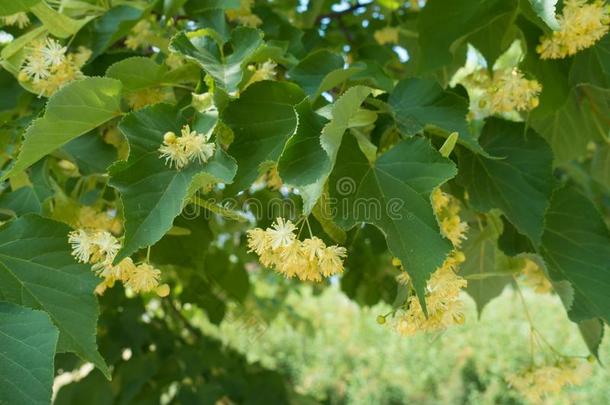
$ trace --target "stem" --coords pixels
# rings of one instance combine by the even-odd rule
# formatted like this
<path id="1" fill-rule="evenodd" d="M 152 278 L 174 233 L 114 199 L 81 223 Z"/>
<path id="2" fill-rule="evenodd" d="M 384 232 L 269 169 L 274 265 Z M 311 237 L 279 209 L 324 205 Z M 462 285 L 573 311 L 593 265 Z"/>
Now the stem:
<path id="1" fill-rule="evenodd" d="M 515 277 L 513 276 L 515 283 L 515 288 L 520 298 L 524 308 L 524 312 L 528 321 L 530 325 L 531 334 L 533 339 L 536 338 L 540 339 L 540 342 L 545 344 L 551 351 L 554 354 L 560 357 L 566 357 L 553 347 L 553 346 L 537 329 L 534 324 L 526 303 L 524 296 L 519 286 Z"/>

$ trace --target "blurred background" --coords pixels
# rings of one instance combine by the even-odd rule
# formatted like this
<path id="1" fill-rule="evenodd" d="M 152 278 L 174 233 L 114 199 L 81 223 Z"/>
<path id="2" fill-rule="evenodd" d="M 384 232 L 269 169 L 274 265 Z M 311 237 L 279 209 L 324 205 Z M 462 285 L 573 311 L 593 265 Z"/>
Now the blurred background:
<path id="1" fill-rule="evenodd" d="M 292 403 L 358 404 L 528 404 L 526 400 L 510 387 L 506 380 L 507 376 L 527 368 L 530 363 L 530 326 L 515 288 L 508 285 L 501 295 L 486 306 L 478 320 L 474 302 L 464 293 L 467 317 L 465 324 L 436 334 L 419 334 L 413 337 L 404 337 L 394 331 L 391 316 L 383 326 L 376 321 L 377 315 L 389 313 L 390 305 L 360 306 L 346 297 L 335 282 L 325 289 L 315 289 L 308 285 L 287 282 L 267 271 L 254 274 L 252 281 L 253 294 L 241 304 L 231 304 L 227 309 L 223 322 L 218 325 L 211 322 L 205 312 L 187 304 L 183 309 L 184 316 L 205 335 L 217 339 L 223 349 L 233 350 L 249 363 L 277 372 L 285 378 L 298 396 Z M 525 286 L 520 286 L 537 330 L 556 348 L 566 355 L 586 356 L 588 352 L 575 325 L 568 320 L 559 298 L 552 294 L 539 294 Z M 592 374 L 582 385 L 565 389 L 559 394 L 546 399 L 547 404 L 610 404 L 609 373 L 603 366 L 593 365 Z M 78 384 L 65 385 L 75 375 L 66 373 L 56 379 L 57 403 L 78 403 L 85 393 L 96 398 L 90 403 L 100 404 L 114 403 L 101 387 L 106 385 L 98 371 L 93 371 Z M 136 384 L 137 378 L 119 379 L 124 403 L 147 403 L 137 399 L 146 384 L 154 384 L 144 371 L 132 365 L 131 374 L 143 373 L 143 383 Z M 205 403 L 228 404 L 233 402 L 216 399 L 208 402 L 199 398 L 191 402 L 170 392 L 165 397 L 164 403 Z M 148 314 L 153 317 L 165 315 L 160 301 L 153 299 L 146 304 Z M 600 359 L 603 364 L 610 364 L 610 345 L 606 337 L 600 349 Z M 204 362 L 216 362 L 216 354 L 208 350 Z M 123 359 L 127 361 L 131 353 L 123 351 Z M 237 373 L 226 377 L 238 379 Z M 84 375 L 91 369 L 81 369 Z M 131 388 L 134 394 L 126 397 Z"/>

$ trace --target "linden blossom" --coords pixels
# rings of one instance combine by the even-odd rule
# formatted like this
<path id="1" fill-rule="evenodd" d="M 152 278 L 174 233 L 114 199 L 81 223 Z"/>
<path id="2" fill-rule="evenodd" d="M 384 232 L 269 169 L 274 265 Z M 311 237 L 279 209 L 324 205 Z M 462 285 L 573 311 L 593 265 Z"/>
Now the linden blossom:
<path id="1" fill-rule="evenodd" d="M 269 267 L 273 267 L 279 272 L 289 278 L 296 276 L 299 280 L 320 281 L 326 277 L 343 272 L 343 260 L 346 255 L 346 249 L 337 245 L 327 247 L 321 239 L 313 236 L 302 241 L 298 240 L 295 234 L 296 227 L 290 220 L 286 221 L 282 218 L 277 218 L 272 227 L 265 230 L 258 228 L 247 231 L 249 252 L 256 252 L 262 265 Z"/>
<path id="2" fill-rule="evenodd" d="M 467 224 L 460 219 L 459 212 L 460 208 L 454 198 L 437 188 L 432 194 L 432 203 L 435 213 L 439 220 L 441 231 L 454 245 L 454 249 L 441 266 L 435 270 L 427 284 L 425 299 L 428 313 L 428 317 L 424 314 L 418 296 L 412 295 L 408 298 L 404 310 L 394 325 L 398 333 L 408 336 L 413 335 L 420 331 L 432 331 L 441 330 L 455 324 L 460 324 L 464 323 L 463 304 L 460 298 L 460 293 L 467 285 L 467 281 L 457 274 L 459 265 L 465 261 L 465 255 L 458 249 L 462 240 L 466 238 Z M 408 286 L 410 279 L 407 272 L 403 271 L 398 277 L 399 283 Z M 394 259 L 393 264 L 400 267 L 401 263 L 399 259 Z"/>
<path id="3" fill-rule="evenodd" d="M 561 14 L 558 18 L 560 29 L 542 37 L 541 42 L 535 50 L 541 55 L 541 59 L 560 59 L 573 55 L 582 50 L 590 47 L 603 37 L 609 30 L 610 18 L 610 7 L 606 5 L 604 1 L 598 0 L 590 4 L 583 0 L 566 0 Z"/>
<path id="4" fill-rule="evenodd" d="M 177 138 L 176 134 L 170 131 L 164 135 L 163 145 L 160 146 L 159 151 L 161 154 L 160 158 L 165 158 L 166 162 L 170 167 L 174 167 L 179 170 L 183 168 L 192 161 L 197 161 L 200 163 L 205 163 L 214 155 L 215 149 L 215 144 L 209 141 L 211 133 L 204 135 L 190 129 L 189 125 L 183 125 L 181 132 L 181 136 Z"/>
<path id="5" fill-rule="evenodd" d="M 159 285 L 159 281 L 161 272 L 148 263 L 143 263 L 136 266 L 130 258 L 123 259 L 119 264 L 113 266 L 113 261 L 121 247 L 120 241 L 107 231 L 78 229 L 69 233 L 69 242 L 72 247 L 72 254 L 79 262 L 92 264 L 92 270 L 104 280 L 96 287 L 95 292 L 101 296 L 107 288 L 113 287 L 116 281 L 121 281 L 135 293 L 155 291 L 159 296 L 163 297 L 169 295 L 169 288 L 167 284 Z"/>
<path id="6" fill-rule="evenodd" d="M 33 89 L 39 93 L 39 95 L 50 96 L 66 84 L 77 79 L 85 77 L 80 70 L 91 55 L 91 50 L 80 46 L 77 53 L 71 53 L 67 54 L 67 48 L 61 45 L 58 41 L 48 37 L 44 40 L 36 41 L 32 46 L 28 48 L 29 52 L 27 55 L 18 75 L 21 82 L 29 82 Z"/>
<path id="7" fill-rule="evenodd" d="M 569 357 L 563 357 L 554 364 L 535 368 L 531 368 L 519 374 L 514 374 L 507 377 L 507 381 L 526 398 L 533 403 L 543 403 L 545 398 L 550 394 L 556 394 L 560 392 L 564 386 L 581 384 L 591 373 L 591 364 L 585 359 Z"/>
<path id="8" fill-rule="evenodd" d="M 25 12 L 19 12 L 14 14 L 6 16 L 0 17 L 0 21 L 5 25 L 10 26 L 16 26 L 21 29 L 27 27 L 30 23 L 29 18 Z"/>

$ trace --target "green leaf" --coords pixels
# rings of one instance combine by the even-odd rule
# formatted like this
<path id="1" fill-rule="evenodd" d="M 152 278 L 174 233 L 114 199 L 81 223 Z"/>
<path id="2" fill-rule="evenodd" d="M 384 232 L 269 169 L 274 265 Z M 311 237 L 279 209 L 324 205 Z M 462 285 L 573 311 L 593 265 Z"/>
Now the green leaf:
<path id="1" fill-rule="evenodd" d="M 422 10 L 418 21 L 419 43 L 421 50 L 419 70 L 423 72 L 433 71 L 451 63 L 453 59 L 452 52 L 461 44 L 469 41 L 482 52 L 487 60 L 494 60 L 501 53 L 504 41 L 502 37 L 508 30 L 513 21 L 517 3 L 516 1 L 498 0 L 483 0 L 474 2 L 469 0 L 454 0 L 451 5 L 439 0 L 433 0 L 428 2 Z M 485 46 L 489 41 L 493 39 L 493 46 Z M 488 30 L 487 35 L 475 35 Z M 473 38 L 469 38 L 472 34 Z"/>
<path id="2" fill-rule="evenodd" d="M 93 16 L 82 17 L 78 20 L 73 19 L 57 11 L 56 11 L 44 2 L 40 2 L 33 6 L 30 10 L 42 23 L 47 30 L 54 36 L 60 38 L 67 38 L 75 34 L 87 23 L 95 17 Z"/>
<path id="3" fill-rule="evenodd" d="M 308 100 L 304 100 L 295 107 L 298 118 L 298 126 L 294 135 L 287 142 L 278 163 L 278 168 L 280 176 L 285 183 L 296 187 L 311 184 L 315 182 L 331 169 L 330 157 L 326 154 L 320 143 L 320 136 L 327 120 L 314 112 Z"/>
<path id="4" fill-rule="evenodd" d="M 54 368 L 53 361 L 59 333 L 46 313 L 12 304 L 0 302 L 0 358 L 0 403 L 13 404 L 47 404 L 51 402 Z"/>
<path id="5" fill-rule="evenodd" d="M 571 320 L 578 322 L 597 317 L 603 319 L 606 323 L 610 323 L 610 297 L 608 293 L 610 286 L 610 233 L 602 217 L 593 204 L 574 187 L 564 186 L 554 192 L 545 220 L 545 229 L 542 237 L 541 254 L 547 265 L 551 279 L 556 282 L 565 280 L 570 283 L 574 294 L 572 305 L 568 308 L 568 314 Z"/>
<path id="6" fill-rule="evenodd" d="M 588 86 L 579 86 L 572 91 L 565 104 L 558 109 L 552 114 L 540 119 L 533 119 L 530 124 L 538 133 L 546 139 L 553 151 L 556 165 L 562 164 L 586 154 L 588 142 L 605 139 L 610 128 L 603 111 L 608 111 L 608 98 L 609 92 L 597 90 Z"/>
<path id="7" fill-rule="evenodd" d="M 303 211 L 309 214 L 322 194 L 324 186 L 334 166 L 344 133 L 350 126 L 350 121 L 360 112 L 360 106 L 371 92 L 370 88 L 363 86 L 354 86 L 346 91 L 332 106 L 331 113 L 331 119 L 324 127 L 320 136 L 318 138 L 319 118 L 308 114 L 300 105 L 300 110 L 303 115 L 303 125 L 299 122 L 299 130 L 287 145 L 281 159 L 281 164 L 284 169 L 294 164 L 287 162 L 290 157 L 299 154 L 306 156 L 307 164 L 316 164 L 309 169 L 305 177 L 307 184 L 299 177 L 292 166 L 292 175 L 287 177 L 285 181 L 289 184 L 299 184 L 304 204 Z M 280 176 L 284 175 L 280 167 Z"/>
<path id="8" fill-rule="evenodd" d="M 428 140 L 418 137 L 403 140 L 387 152 L 379 156 L 375 164 L 371 165 L 366 157 L 360 150 L 354 137 L 346 136 L 341 145 L 335 167 L 329 179 L 329 189 L 331 196 L 336 199 L 336 210 L 335 221 L 344 228 L 348 229 L 361 222 L 369 223 L 379 228 L 384 234 L 391 254 L 400 259 L 412 279 L 423 307 L 423 298 L 427 279 L 443 262 L 452 248 L 451 242 L 442 237 L 430 203 L 430 194 L 434 189 L 455 176 L 456 172 L 455 164 L 443 157 L 433 148 Z"/>
<path id="9" fill-rule="evenodd" d="M 17 217 L 29 213 L 41 213 L 41 202 L 32 187 L 22 187 L 12 192 L 5 192 L 0 195 L 0 210 L 11 210 Z"/>
<path id="10" fill-rule="evenodd" d="M 24 12 L 28 10 L 33 6 L 40 2 L 40 0 L 16 0 L 12 1 L 3 1 L 0 5 L 0 16 L 6 16 L 14 14 L 20 12 Z"/>
<path id="11" fill-rule="evenodd" d="M 92 59 L 96 58 L 122 37 L 128 34 L 132 27 L 136 25 L 138 21 L 142 18 L 144 12 L 142 9 L 126 5 L 119 5 L 110 9 L 100 17 L 95 19 L 90 25 L 92 32 L 92 43 L 90 47 L 92 51 Z"/>
<path id="12" fill-rule="evenodd" d="M 94 364 L 108 376 L 108 370 L 104 360 L 97 351 L 96 337 L 96 326 L 98 314 L 98 305 L 93 291 L 99 280 L 93 273 L 88 265 L 78 264 L 71 255 L 67 235 L 70 230 L 66 225 L 31 214 L 13 220 L 0 228 L 0 300 L 6 301 L 45 311 L 59 330 L 58 352 L 70 351 L 78 354 L 81 358 Z"/>
<path id="13" fill-rule="evenodd" d="M 556 17 L 556 5 L 559 0 L 528 0 L 536 14 L 553 30 L 559 30 L 560 26 L 558 21 Z"/>
<path id="14" fill-rule="evenodd" d="M 350 250 L 345 262 L 346 270 L 340 279 L 341 289 L 350 299 L 361 305 L 373 306 L 382 300 L 390 304 L 400 299 L 397 295 L 396 271 L 390 263 L 387 252 L 387 248 L 384 235 L 377 227 L 370 225 L 366 225 L 350 233 L 354 235 L 350 240 Z M 398 290 L 400 292 L 407 290 L 406 287 Z"/>
<path id="15" fill-rule="evenodd" d="M 21 172 L 41 158 L 75 138 L 95 128 L 113 118 L 121 114 L 120 101 L 121 83 L 113 79 L 103 78 L 88 78 L 68 84 L 49 99 L 44 116 L 35 120 L 25 133 L 24 140 L 19 156 L 10 171 L 4 175 L 2 179 Z"/>
<path id="16" fill-rule="evenodd" d="M 570 73 L 570 82 L 574 84 L 589 84 L 589 85 L 607 89 L 610 88 L 610 36 L 605 35 L 601 40 L 591 47 L 578 53 L 574 58 Z"/>
<path id="17" fill-rule="evenodd" d="M 217 148 L 216 155 L 206 164 L 192 163 L 182 170 L 170 168 L 160 156 L 159 149 L 163 142 L 163 135 L 168 131 L 179 133 L 186 121 L 177 107 L 164 104 L 159 104 L 128 114 L 119 125 L 119 129 L 127 137 L 130 147 L 130 153 L 127 161 L 119 162 L 110 168 L 111 179 L 109 184 L 120 192 L 125 214 L 125 238 L 123 246 L 116 259 L 117 262 L 142 248 L 152 245 L 161 239 L 165 233 L 171 229 L 174 218 L 178 216 L 189 198 L 200 188 L 212 182 L 230 183 L 235 173 L 235 162 L 221 148 Z M 193 130 L 203 133 L 213 130 L 217 120 L 216 116 L 198 116 L 199 120 L 192 125 Z"/>
<path id="18" fill-rule="evenodd" d="M 171 39 L 170 49 L 175 52 L 179 52 L 187 58 L 196 62 L 203 67 L 206 72 L 213 77 L 218 84 L 230 93 L 236 92 L 243 77 L 243 69 L 263 43 L 261 32 L 255 29 L 244 27 L 239 27 L 232 31 L 230 42 L 234 51 L 228 56 L 221 54 L 216 44 L 207 36 L 196 36 L 190 39 L 183 31 Z"/>
<path id="19" fill-rule="evenodd" d="M 459 157 L 460 174 L 459 178 L 466 188 L 472 205 L 479 211 L 488 211 L 495 208 L 500 209 L 519 231 L 529 237 L 535 244 L 539 244 L 542 235 L 545 210 L 547 209 L 553 185 L 552 166 L 552 153 L 546 142 L 532 130 L 526 132 L 523 124 L 510 122 L 494 118 L 488 120 L 479 139 L 480 143 L 490 155 L 498 157 L 498 159 L 490 159 L 464 150 Z"/>
<path id="20" fill-rule="evenodd" d="M 578 323 L 578 327 L 581 335 L 591 354 L 595 356 L 599 361 L 599 348 L 604 336 L 604 324 L 602 320 L 598 318 L 586 320 Z"/>
<path id="21" fill-rule="evenodd" d="M 249 187 L 258 175 L 260 165 L 266 162 L 274 162 L 278 159 L 287 139 L 296 132 L 298 121 L 294 106 L 304 99 L 305 95 L 298 86 L 287 82 L 262 81 L 249 86 L 239 99 L 232 101 L 224 111 L 222 117 L 223 122 L 231 128 L 234 134 L 234 139 L 228 150 L 238 163 L 238 169 L 234 182 L 229 188 L 229 193 L 237 192 Z"/>
<path id="22" fill-rule="evenodd" d="M 353 67 L 344 69 L 345 62 L 340 55 L 327 50 L 318 50 L 308 55 L 304 58 L 296 65 L 288 71 L 289 78 L 300 85 L 310 98 L 314 100 L 322 93 L 340 84 L 358 72 L 363 68 Z"/>
<path id="23" fill-rule="evenodd" d="M 62 151 L 68 154 L 68 158 L 74 162 L 78 167 L 81 174 L 86 176 L 93 174 L 105 174 L 109 166 L 118 159 L 117 149 L 104 141 L 100 135 L 94 131 L 72 140 L 62 147 Z"/>
<path id="24" fill-rule="evenodd" d="M 188 10 L 193 13 L 198 13 L 209 10 L 220 9 L 238 9 L 240 6 L 240 0 L 199 0 L 195 1 L 192 1 L 193 5 Z"/>
<path id="25" fill-rule="evenodd" d="M 592 160 L 591 163 L 591 177 L 597 182 L 608 190 L 610 191 L 610 144 L 604 144 L 602 145 L 598 145 Z"/>
<path id="26" fill-rule="evenodd" d="M 498 247 L 498 239 L 502 231 L 502 220 L 496 215 L 490 214 L 486 217 L 486 224 L 479 223 L 471 226 L 468 232 L 468 238 L 462 243 L 462 250 L 466 258 L 465 262 L 460 267 L 460 275 L 467 278 L 466 292 L 474 299 L 480 317 L 485 306 L 494 298 L 500 295 L 512 278 L 509 273 L 505 276 L 497 275 L 506 265 L 507 258 Z"/>
<path id="27" fill-rule="evenodd" d="M 167 67 L 156 63 L 151 59 L 144 57 L 130 57 L 122 60 L 110 66 L 106 72 L 106 76 L 121 81 L 126 92 L 130 92 L 140 90 L 160 84 L 163 80 L 164 75 L 167 71 Z"/>
<path id="28" fill-rule="evenodd" d="M 421 132 L 428 126 L 432 126 L 442 130 L 442 136 L 447 137 L 453 132 L 458 132 L 459 136 L 458 142 L 477 153 L 486 154 L 471 132 L 466 119 L 468 111 L 468 101 L 455 94 L 444 90 L 435 80 L 411 78 L 399 82 L 390 97 L 388 102 L 392 106 L 397 124 L 399 129 L 404 135 L 411 136 Z"/>

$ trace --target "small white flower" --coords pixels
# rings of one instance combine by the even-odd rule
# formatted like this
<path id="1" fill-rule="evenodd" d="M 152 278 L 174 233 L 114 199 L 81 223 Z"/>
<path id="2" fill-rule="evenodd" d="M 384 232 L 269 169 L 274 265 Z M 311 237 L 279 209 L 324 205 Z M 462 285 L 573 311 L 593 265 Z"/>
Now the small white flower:
<path id="1" fill-rule="evenodd" d="M 51 38 L 47 38 L 44 46 L 41 50 L 42 56 L 45 63 L 49 66 L 56 66 L 60 64 L 64 61 L 67 48 L 62 46 L 60 43 Z"/>
<path id="2" fill-rule="evenodd" d="M 289 220 L 285 222 L 283 218 L 277 218 L 275 223 L 271 226 L 273 227 L 266 229 L 269 236 L 271 247 L 275 250 L 281 247 L 285 247 L 290 245 L 296 238 L 294 231 L 296 228 L 294 224 Z"/>
<path id="3" fill-rule="evenodd" d="M 68 234 L 69 238 L 68 239 L 72 247 L 72 254 L 79 262 L 84 263 L 89 262 L 92 252 L 93 245 L 93 241 L 90 235 L 86 231 L 82 229 L 77 230 L 73 231 Z"/>
<path id="4" fill-rule="evenodd" d="M 25 65 L 22 67 L 22 71 L 35 82 L 46 79 L 50 76 L 50 71 L 47 66 L 45 62 L 42 58 L 34 54 L 27 57 Z"/>

